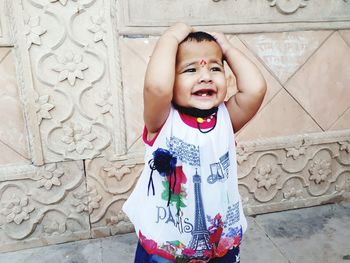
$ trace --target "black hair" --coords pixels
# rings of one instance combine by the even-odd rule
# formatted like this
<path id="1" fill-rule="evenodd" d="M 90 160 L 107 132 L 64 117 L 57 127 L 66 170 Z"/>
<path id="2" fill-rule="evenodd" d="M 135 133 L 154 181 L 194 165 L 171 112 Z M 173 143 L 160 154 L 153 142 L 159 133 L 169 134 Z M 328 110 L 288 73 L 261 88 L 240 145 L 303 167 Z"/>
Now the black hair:
<path id="1" fill-rule="evenodd" d="M 217 43 L 216 39 L 211 35 L 208 33 L 201 31 L 195 31 L 197 32 L 192 32 L 188 34 L 188 35 L 180 44 L 190 41 L 195 41 L 199 43 L 200 42 L 206 41 L 210 42 L 214 41 L 213 42 Z M 224 61 L 224 57 L 222 57 L 222 62 Z"/>
<path id="2" fill-rule="evenodd" d="M 213 36 L 208 33 L 201 31 L 196 31 L 198 32 L 193 32 L 189 33 L 189 35 L 180 43 L 183 43 L 189 41 L 194 41 L 198 42 L 207 41 L 211 42 L 212 41 L 216 42 L 216 40 Z"/>

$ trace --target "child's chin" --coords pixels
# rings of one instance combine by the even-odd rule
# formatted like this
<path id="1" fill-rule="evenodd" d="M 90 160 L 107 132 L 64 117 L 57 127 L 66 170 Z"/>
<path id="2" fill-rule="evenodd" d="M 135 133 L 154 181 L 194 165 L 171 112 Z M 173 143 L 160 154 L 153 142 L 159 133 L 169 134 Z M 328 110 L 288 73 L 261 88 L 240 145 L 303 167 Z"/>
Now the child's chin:
<path id="1" fill-rule="evenodd" d="M 189 108 L 196 108 L 202 110 L 204 110 L 213 109 L 211 108 L 219 106 L 220 102 L 210 101 L 206 101 L 202 100 L 204 101 L 198 101 L 190 103 L 185 104 L 183 103 L 177 103 L 175 102 L 176 105 Z"/>
<path id="2" fill-rule="evenodd" d="M 210 109 L 214 107 L 216 107 L 219 105 L 215 103 L 209 103 L 205 104 L 199 104 L 193 107 L 203 110 L 207 110 Z"/>

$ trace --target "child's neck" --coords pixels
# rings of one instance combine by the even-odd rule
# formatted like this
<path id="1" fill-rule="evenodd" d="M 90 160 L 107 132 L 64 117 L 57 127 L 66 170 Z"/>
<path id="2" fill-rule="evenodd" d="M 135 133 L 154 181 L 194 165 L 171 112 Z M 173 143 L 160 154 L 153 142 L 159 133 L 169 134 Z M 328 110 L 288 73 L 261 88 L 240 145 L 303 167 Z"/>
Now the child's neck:
<path id="1" fill-rule="evenodd" d="M 197 118 L 205 118 L 217 113 L 218 109 L 218 107 L 214 107 L 210 109 L 204 109 L 206 110 L 190 107 L 185 107 L 177 105 L 174 102 L 173 104 L 174 108 L 178 110 L 181 113 Z"/>

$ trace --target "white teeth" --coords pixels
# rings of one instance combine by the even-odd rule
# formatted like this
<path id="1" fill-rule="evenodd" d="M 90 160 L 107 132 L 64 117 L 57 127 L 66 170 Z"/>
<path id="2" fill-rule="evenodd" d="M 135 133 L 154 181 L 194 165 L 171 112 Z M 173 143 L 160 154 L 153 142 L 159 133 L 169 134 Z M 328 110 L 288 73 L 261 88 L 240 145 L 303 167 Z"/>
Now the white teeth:
<path id="1" fill-rule="evenodd" d="M 208 94 L 204 93 L 200 96 L 204 97 L 207 96 L 207 95 Z"/>

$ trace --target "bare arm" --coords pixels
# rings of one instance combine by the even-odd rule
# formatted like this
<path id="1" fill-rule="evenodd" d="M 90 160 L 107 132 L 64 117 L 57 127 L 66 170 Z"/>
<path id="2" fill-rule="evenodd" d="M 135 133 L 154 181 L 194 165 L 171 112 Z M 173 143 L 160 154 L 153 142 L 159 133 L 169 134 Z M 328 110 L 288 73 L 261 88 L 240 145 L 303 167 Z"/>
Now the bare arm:
<path id="1" fill-rule="evenodd" d="M 232 46 L 223 34 L 219 33 L 211 33 L 216 39 L 222 50 L 226 61 L 234 74 L 236 78 L 238 92 L 228 100 L 227 105 L 233 127 L 236 132 L 244 126 L 256 113 L 261 105 L 266 92 L 266 81 L 259 70 L 254 63 L 247 58 L 242 52 Z"/>
<path id="2" fill-rule="evenodd" d="M 175 72 L 176 55 L 179 43 L 191 32 L 191 28 L 185 24 L 177 23 L 166 31 L 158 40 L 147 67 L 144 85 L 144 119 L 147 130 L 151 133 L 157 132 L 162 126 L 169 114 L 173 92 Z"/>

